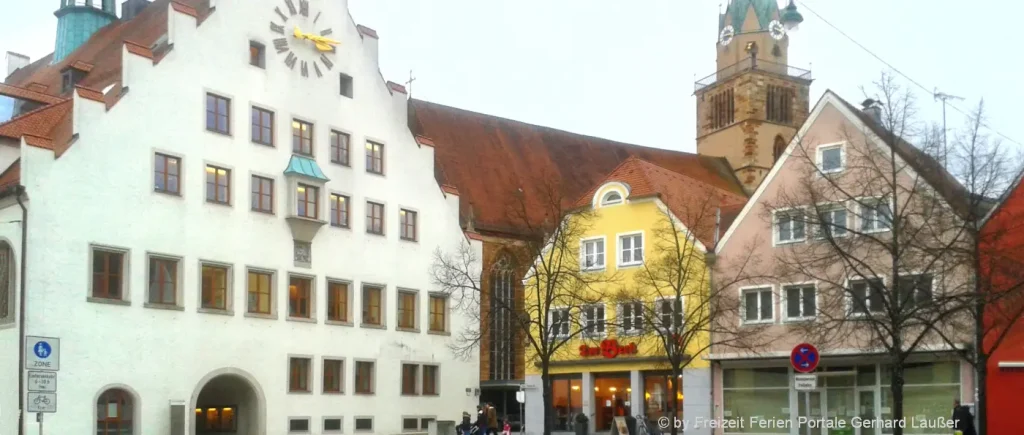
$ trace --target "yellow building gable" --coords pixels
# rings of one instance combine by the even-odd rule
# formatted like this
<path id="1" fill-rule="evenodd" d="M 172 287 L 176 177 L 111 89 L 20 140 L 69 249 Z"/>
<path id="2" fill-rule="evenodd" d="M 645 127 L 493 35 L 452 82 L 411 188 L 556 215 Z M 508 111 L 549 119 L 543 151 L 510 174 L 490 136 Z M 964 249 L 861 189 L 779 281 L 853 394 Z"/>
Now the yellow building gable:
<path id="1" fill-rule="evenodd" d="M 684 299 L 706 294 L 709 288 L 708 271 L 704 261 L 704 247 L 685 231 L 662 201 L 655 196 L 630 199 L 628 185 L 610 181 L 594 191 L 592 205 L 566 218 L 580 231 L 575 241 L 568 241 L 566 246 L 579 246 L 579 255 L 567 260 L 577 267 L 590 264 L 584 273 L 596 281 L 589 290 L 604 308 L 605 331 L 591 336 L 578 332 L 583 323 L 582 307 L 577 306 L 570 309 L 572 337 L 553 355 L 550 374 L 590 372 L 655 371 L 669 369 L 661 336 L 656 333 L 639 334 L 624 332 L 628 327 L 623 317 L 624 306 L 635 300 L 645 305 L 639 312 L 647 316 L 657 312 L 655 302 L 667 296 L 676 296 L 676 290 L 662 287 L 659 291 L 650 282 L 651 273 L 665 273 L 653 270 L 664 266 L 657 261 L 666 256 L 677 257 L 669 250 L 679 248 L 693 257 L 687 275 L 685 295 L 682 305 L 683 320 L 698 313 L 691 311 L 707 305 L 696 301 L 689 303 Z M 710 366 L 705 359 L 709 337 L 704 333 L 691 339 L 686 354 L 696 356 L 686 368 L 705 368 Z M 526 353 L 527 374 L 539 374 L 538 358 L 534 349 L 529 346 Z M 533 292 L 528 305 L 537 303 L 537 293 Z M 539 327 L 532 334 L 538 338 Z M 670 234 L 675 229 L 677 238 Z"/>

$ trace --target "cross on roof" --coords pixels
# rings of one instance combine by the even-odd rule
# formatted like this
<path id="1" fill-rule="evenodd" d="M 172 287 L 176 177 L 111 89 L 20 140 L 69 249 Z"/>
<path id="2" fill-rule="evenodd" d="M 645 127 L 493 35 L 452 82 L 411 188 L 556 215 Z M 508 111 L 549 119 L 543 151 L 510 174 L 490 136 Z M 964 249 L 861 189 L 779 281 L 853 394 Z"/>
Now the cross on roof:
<path id="1" fill-rule="evenodd" d="M 413 72 L 414 71 L 410 70 L 409 75 L 409 79 L 406 83 L 405 81 L 405 86 L 406 86 L 409 98 L 412 98 L 412 86 L 413 82 L 417 79 L 413 76 Z"/>

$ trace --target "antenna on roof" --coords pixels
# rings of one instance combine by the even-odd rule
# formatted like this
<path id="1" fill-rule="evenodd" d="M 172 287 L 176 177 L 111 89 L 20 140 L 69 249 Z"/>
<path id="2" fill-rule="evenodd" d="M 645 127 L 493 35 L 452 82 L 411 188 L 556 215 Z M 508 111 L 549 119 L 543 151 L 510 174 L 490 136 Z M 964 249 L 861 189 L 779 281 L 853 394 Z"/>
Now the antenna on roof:
<path id="1" fill-rule="evenodd" d="M 942 165 L 944 169 L 947 169 L 948 153 L 948 146 L 946 136 L 947 136 L 946 117 L 946 108 L 948 100 L 964 100 L 964 98 L 940 92 L 936 87 L 933 96 L 936 101 L 941 100 L 943 109 L 943 128 L 941 157 L 942 161 Z"/>

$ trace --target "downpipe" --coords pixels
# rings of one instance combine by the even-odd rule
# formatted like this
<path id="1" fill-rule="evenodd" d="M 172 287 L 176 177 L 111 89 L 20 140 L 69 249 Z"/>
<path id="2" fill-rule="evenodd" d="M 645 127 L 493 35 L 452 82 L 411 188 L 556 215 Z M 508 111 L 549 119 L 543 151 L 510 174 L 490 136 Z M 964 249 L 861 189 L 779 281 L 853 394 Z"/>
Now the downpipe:
<path id="1" fill-rule="evenodd" d="M 25 412 L 24 405 L 26 401 L 25 394 L 25 378 L 24 374 L 26 333 L 26 281 L 27 220 L 28 216 L 26 207 L 22 198 L 25 192 L 25 187 L 19 184 L 15 190 L 16 199 L 22 210 L 20 266 L 19 277 L 20 282 L 19 289 L 19 345 L 18 368 L 18 408 L 19 412 L 18 423 L 18 435 L 25 435 Z"/>

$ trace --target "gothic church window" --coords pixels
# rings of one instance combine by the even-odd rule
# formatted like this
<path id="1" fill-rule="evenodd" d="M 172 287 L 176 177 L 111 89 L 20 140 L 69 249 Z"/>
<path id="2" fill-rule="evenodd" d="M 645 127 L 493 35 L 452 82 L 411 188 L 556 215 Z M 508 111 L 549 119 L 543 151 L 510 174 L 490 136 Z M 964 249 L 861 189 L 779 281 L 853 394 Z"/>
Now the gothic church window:
<path id="1" fill-rule="evenodd" d="M 790 124 L 793 122 L 792 111 L 793 111 L 792 102 L 794 98 L 794 93 L 793 89 L 774 85 L 768 85 L 767 89 L 766 104 L 766 116 L 768 121 L 783 124 Z"/>
<path id="2" fill-rule="evenodd" d="M 777 135 L 774 141 L 773 150 L 773 162 L 777 162 L 785 151 L 786 145 L 785 141 L 781 135 Z"/>
<path id="3" fill-rule="evenodd" d="M 489 379 L 494 380 L 514 380 L 516 374 L 514 345 L 515 339 L 515 333 L 512 316 L 515 305 L 515 267 L 510 255 L 505 254 L 491 267 L 490 280 L 491 293 L 490 304 L 490 356 Z"/>
<path id="4" fill-rule="evenodd" d="M 0 324 L 9 323 L 14 321 L 14 293 L 12 289 L 13 280 L 11 279 L 14 265 L 12 259 L 10 246 L 5 242 L 0 242 Z"/>
<path id="5" fill-rule="evenodd" d="M 717 129 L 725 127 L 734 122 L 734 114 L 735 110 L 734 97 L 734 91 L 730 88 L 711 97 L 711 129 Z"/>

